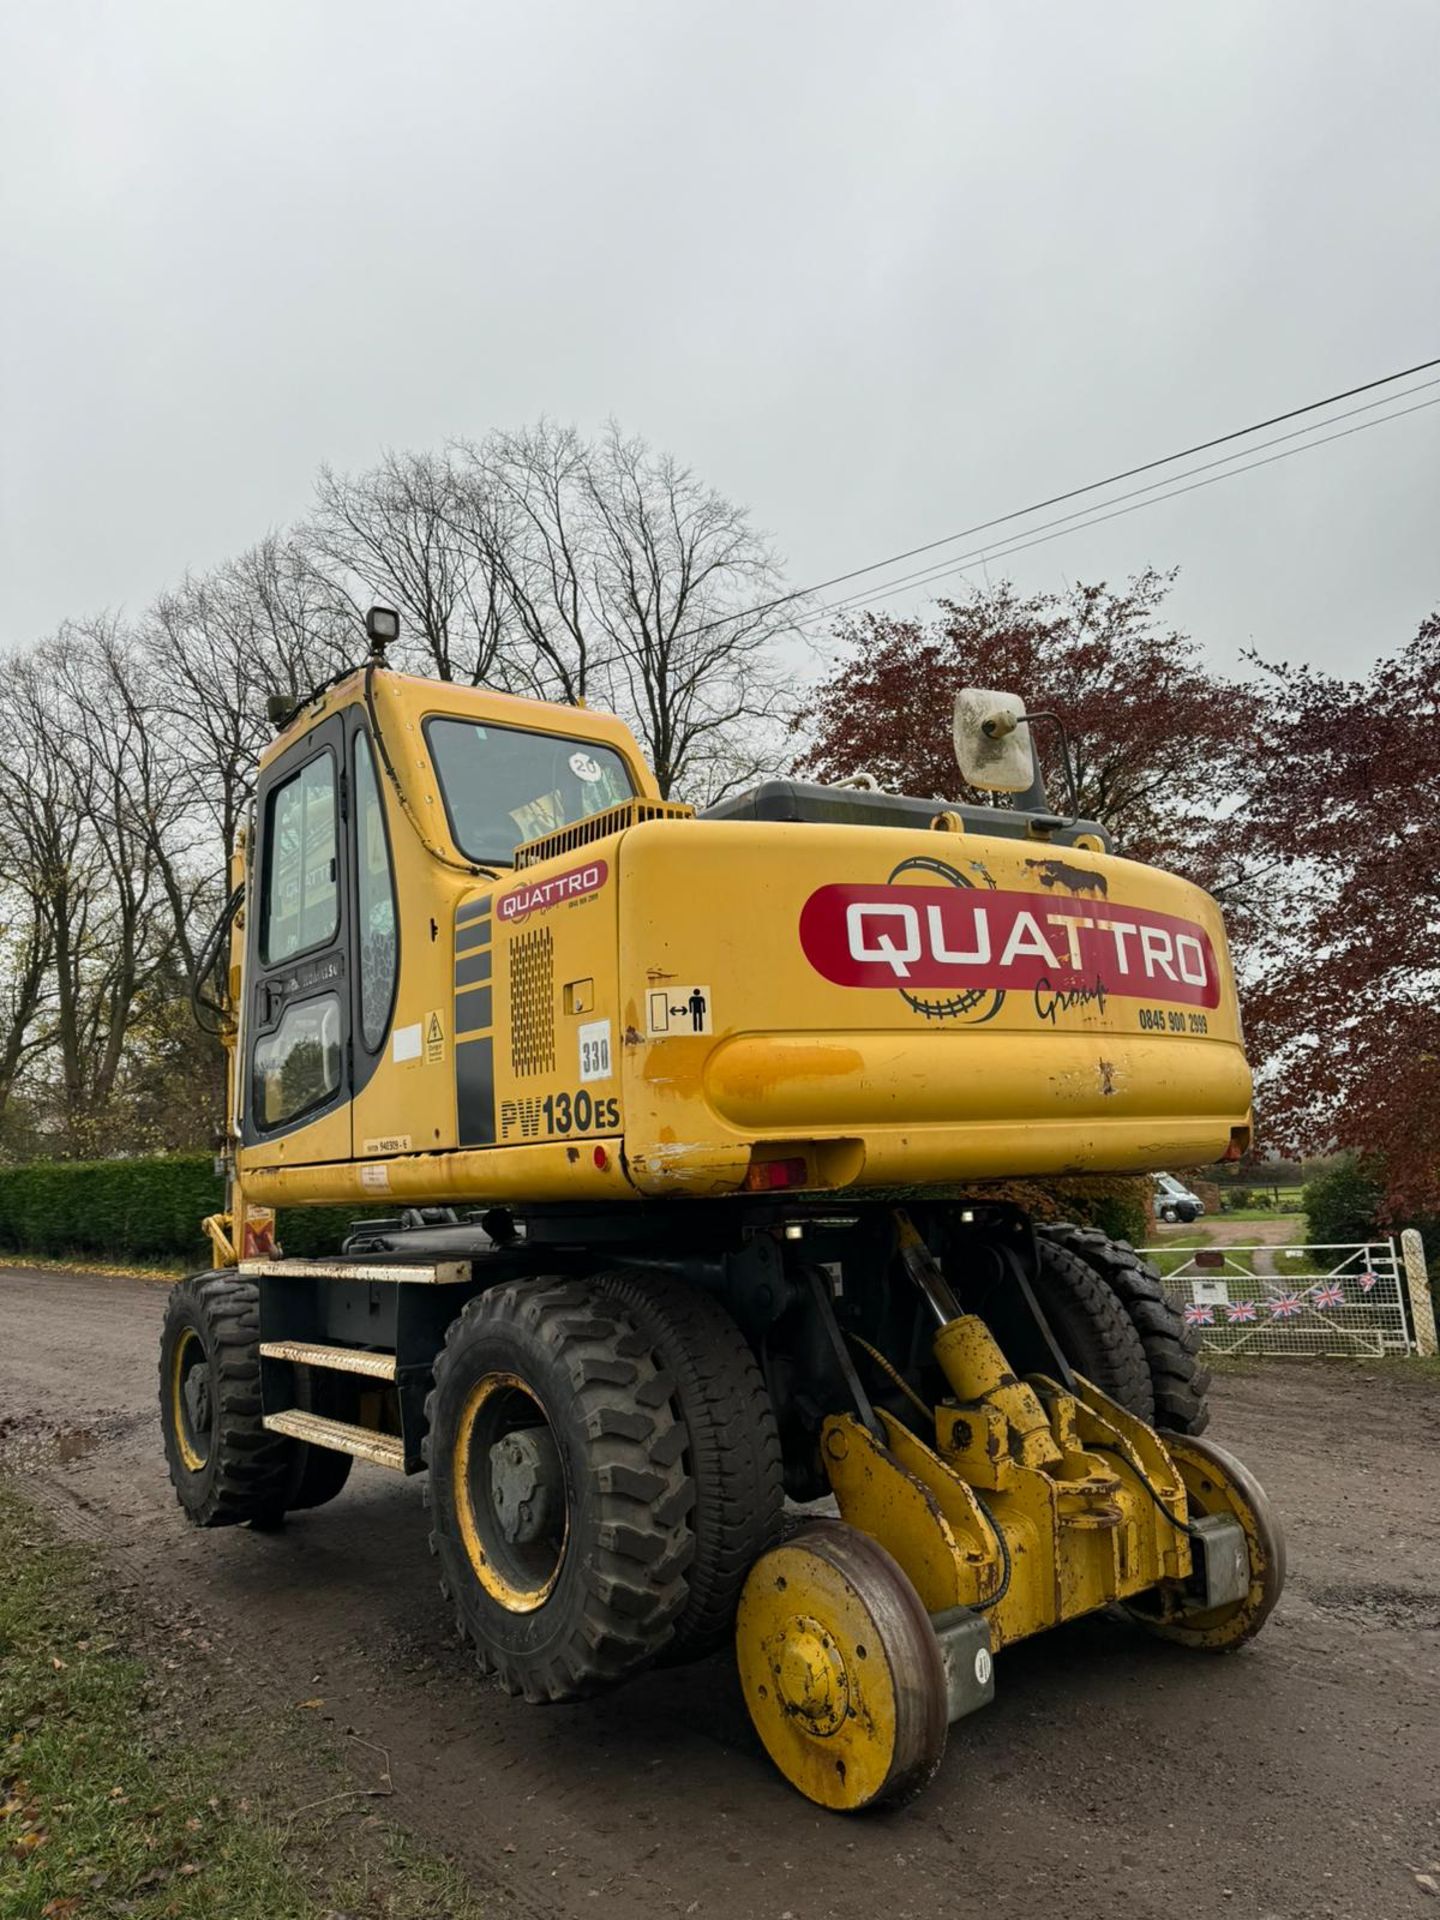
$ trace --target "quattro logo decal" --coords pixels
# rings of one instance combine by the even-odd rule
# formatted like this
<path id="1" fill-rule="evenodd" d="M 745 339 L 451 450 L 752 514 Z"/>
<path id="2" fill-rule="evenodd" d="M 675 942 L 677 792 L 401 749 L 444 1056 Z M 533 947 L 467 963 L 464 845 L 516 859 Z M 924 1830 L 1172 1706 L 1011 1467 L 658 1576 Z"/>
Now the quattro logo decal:
<path id="1" fill-rule="evenodd" d="M 515 923 L 527 919 L 531 914 L 586 897 L 602 888 L 608 876 L 608 863 L 602 858 L 544 881 L 525 884 L 500 899 L 496 911 L 502 922 Z"/>
<path id="2" fill-rule="evenodd" d="M 1156 911 L 1095 901 L 1058 902 L 1053 895 L 950 886 L 834 884 L 816 890 L 801 909 L 799 930 L 802 948 L 815 971 L 842 987 L 897 988 L 908 997 L 918 989 L 1075 992 L 1163 1000 L 1212 1009 L 1220 1000 L 1219 970 L 1210 936 L 1200 924 Z"/>

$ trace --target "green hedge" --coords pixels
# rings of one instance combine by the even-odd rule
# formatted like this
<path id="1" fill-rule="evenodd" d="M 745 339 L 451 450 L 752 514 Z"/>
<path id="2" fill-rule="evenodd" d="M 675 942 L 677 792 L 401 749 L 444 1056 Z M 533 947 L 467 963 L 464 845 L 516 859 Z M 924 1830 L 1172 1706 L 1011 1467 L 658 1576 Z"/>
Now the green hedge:
<path id="1" fill-rule="evenodd" d="M 198 1268 L 209 1263 L 209 1242 L 200 1229 L 202 1219 L 224 1207 L 223 1186 L 209 1155 L 178 1155 L 97 1162 L 40 1162 L 0 1169 L 0 1249 L 51 1256 L 83 1255 L 114 1260 L 180 1261 Z M 368 1211 L 357 1208 L 286 1209 L 279 1216 L 279 1238 L 287 1254 L 318 1255 L 335 1250 L 350 1221 Z"/>

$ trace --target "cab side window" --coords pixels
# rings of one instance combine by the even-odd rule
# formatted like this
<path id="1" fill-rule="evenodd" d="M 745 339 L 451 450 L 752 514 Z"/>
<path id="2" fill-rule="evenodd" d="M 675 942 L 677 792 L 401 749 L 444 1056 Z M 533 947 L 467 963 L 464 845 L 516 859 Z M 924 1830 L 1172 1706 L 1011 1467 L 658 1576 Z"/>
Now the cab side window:
<path id="1" fill-rule="evenodd" d="M 354 736 L 354 781 L 358 886 L 357 891 L 356 946 L 360 987 L 360 1025 L 365 1048 L 372 1053 L 381 1045 L 389 1022 L 396 980 L 398 956 L 397 923 L 392 871 L 383 809 L 370 742 L 362 731 Z"/>
<path id="2" fill-rule="evenodd" d="M 271 966 L 333 939 L 339 926 L 338 853 L 335 761 L 328 751 L 317 756 L 271 792 L 266 803 L 265 844 L 265 880 L 261 934 L 261 958 Z"/>
<path id="3" fill-rule="evenodd" d="M 288 1123 L 332 1097 L 339 1090 L 341 1066 L 341 1023 L 339 998 L 333 993 L 286 1007 L 276 1031 L 257 1040 L 253 1056 L 253 1109 L 259 1126 L 267 1129 Z"/>

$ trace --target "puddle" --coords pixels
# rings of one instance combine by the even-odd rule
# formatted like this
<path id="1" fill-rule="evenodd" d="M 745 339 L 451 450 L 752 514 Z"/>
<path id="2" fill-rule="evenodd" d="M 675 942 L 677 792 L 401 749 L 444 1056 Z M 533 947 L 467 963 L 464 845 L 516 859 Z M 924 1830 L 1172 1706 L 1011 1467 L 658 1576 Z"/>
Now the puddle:
<path id="1" fill-rule="evenodd" d="M 12 1471 L 26 1471 L 57 1464 L 68 1465 L 79 1461 L 153 1417 L 147 1414 L 102 1413 L 81 1424 L 55 1418 L 53 1414 L 37 1411 L 0 1417 L 0 1467 Z"/>

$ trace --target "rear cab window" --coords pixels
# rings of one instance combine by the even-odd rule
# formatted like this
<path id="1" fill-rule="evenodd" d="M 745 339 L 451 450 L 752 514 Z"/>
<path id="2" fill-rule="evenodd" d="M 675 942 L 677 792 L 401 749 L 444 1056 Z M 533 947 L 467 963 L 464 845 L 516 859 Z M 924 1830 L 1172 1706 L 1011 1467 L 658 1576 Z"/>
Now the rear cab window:
<path id="1" fill-rule="evenodd" d="M 434 715 L 424 725 L 455 844 L 468 859 L 490 866 L 511 866 L 517 847 L 629 800 L 636 788 L 623 756 L 600 742 Z"/>

